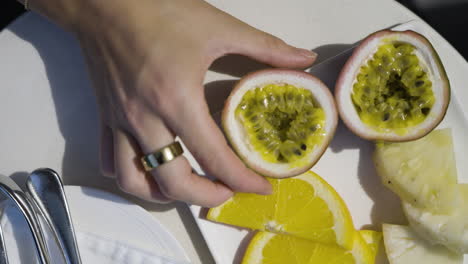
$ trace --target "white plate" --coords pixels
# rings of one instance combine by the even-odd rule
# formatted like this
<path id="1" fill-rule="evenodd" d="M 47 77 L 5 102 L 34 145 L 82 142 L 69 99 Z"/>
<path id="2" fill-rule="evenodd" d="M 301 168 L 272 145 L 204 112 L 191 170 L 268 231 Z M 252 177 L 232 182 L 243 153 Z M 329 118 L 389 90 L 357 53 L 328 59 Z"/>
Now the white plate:
<path id="1" fill-rule="evenodd" d="M 74 186 L 66 186 L 65 190 L 80 248 L 83 262 L 87 264 L 86 257 L 90 257 L 89 251 L 93 254 L 105 254 L 93 257 L 105 257 L 107 263 L 110 259 L 106 257 L 108 253 L 116 258 L 121 257 L 111 248 L 102 251 L 104 244 L 100 244 L 96 249 L 97 244 L 95 240 L 105 242 L 106 247 L 117 245 L 123 255 L 125 247 L 139 253 L 137 255 L 145 258 L 153 256 L 179 263 L 189 263 L 188 257 L 176 239 L 156 220 L 144 209 L 116 195 L 93 188 Z M 5 236 L 9 257 L 13 259 L 31 259 L 35 258 L 31 236 L 25 221 L 18 217 L 19 212 L 7 209 L 6 213 L 9 220 L 15 223 L 3 223 L 5 230 Z M 57 256 L 56 246 L 52 246 L 53 256 Z M 58 263 L 58 259 L 54 259 L 54 263 Z M 89 239 L 94 239 L 91 244 Z M 27 248 L 31 249 L 24 252 Z"/>
<path id="2" fill-rule="evenodd" d="M 69 205 L 75 229 L 80 232 L 99 235 L 110 240 L 119 241 L 123 243 L 158 255 L 165 256 L 171 259 L 188 261 L 188 257 L 179 243 L 168 230 L 145 210 L 141 207 L 126 200 L 116 195 L 100 190 L 92 188 L 75 186 L 66 186 L 65 190 Z"/>
<path id="3" fill-rule="evenodd" d="M 341 122 L 335 136 L 328 149 L 318 163 L 312 170 L 318 173 L 335 188 L 347 204 L 351 212 L 356 228 L 368 228 L 381 230 L 381 223 L 405 224 L 406 222 L 397 197 L 382 185 L 374 170 L 370 155 L 373 149 L 373 143 L 361 139 L 350 132 Z M 467 159 L 468 139 L 466 135 L 468 131 L 468 104 L 461 105 L 457 98 L 468 98 L 468 90 L 465 86 L 468 82 L 468 64 L 443 38 L 426 24 L 420 21 L 412 21 L 394 28 L 398 30 L 410 29 L 421 33 L 429 39 L 439 54 L 449 77 L 452 89 L 451 101 L 447 115 L 438 128 L 451 127 L 453 132 L 459 179 L 460 182 L 468 182 L 468 164 Z M 246 246 L 250 238 L 248 230 L 235 228 L 224 225 L 213 223 L 204 219 L 204 213 L 199 206 L 192 206 L 191 209 L 213 255 L 217 263 L 240 263 Z M 312 67 L 309 71 L 324 81 L 329 87 L 333 88 L 337 75 L 351 52 L 346 52 L 338 56 Z M 191 157 L 194 167 L 198 167 Z"/>

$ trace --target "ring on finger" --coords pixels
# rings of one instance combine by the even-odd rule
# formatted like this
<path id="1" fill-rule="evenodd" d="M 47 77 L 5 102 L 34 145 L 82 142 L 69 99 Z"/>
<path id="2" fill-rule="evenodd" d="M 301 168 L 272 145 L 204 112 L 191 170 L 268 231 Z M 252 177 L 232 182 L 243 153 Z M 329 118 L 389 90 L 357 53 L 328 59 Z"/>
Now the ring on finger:
<path id="1" fill-rule="evenodd" d="M 174 141 L 174 142 L 162 148 L 155 152 L 146 155 L 140 158 L 145 171 L 150 171 L 158 167 L 163 164 L 167 163 L 179 156 L 183 154 L 183 150 L 181 145 L 178 141 Z"/>

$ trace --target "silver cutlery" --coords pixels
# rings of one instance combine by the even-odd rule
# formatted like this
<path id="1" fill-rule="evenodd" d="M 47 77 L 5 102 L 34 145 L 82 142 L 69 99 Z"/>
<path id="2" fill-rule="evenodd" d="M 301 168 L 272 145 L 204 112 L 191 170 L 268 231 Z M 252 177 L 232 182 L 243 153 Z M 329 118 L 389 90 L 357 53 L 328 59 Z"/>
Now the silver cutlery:
<path id="1" fill-rule="evenodd" d="M 2 225 L 0 223 L 0 264 L 7 264 L 9 263 L 7 254 L 5 242 L 4 238 L 3 229 Z"/>
<path id="2" fill-rule="evenodd" d="M 35 244 L 35 248 L 39 259 L 39 263 L 43 264 L 47 264 L 51 263 L 49 253 L 47 247 L 46 240 L 33 204 L 28 199 L 25 194 L 17 184 L 10 178 L 6 176 L 0 175 L 0 191 L 8 198 L 12 200 L 22 213 L 25 218 L 29 228 L 32 234 Z"/>
<path id="3" fill-rule="evenodd" d="M 62 251 L 64 257 L 67 264 L 80 264 L 81 262 L 79 251 L 69 209 L 60 176 L 54 171 L 51 169 L 45 168 L 43 169 L 38 169 L 32 172 L 27 179 L 25 192 L 30 195 L 32 199 L 54 234 L 54 236 Z"/>

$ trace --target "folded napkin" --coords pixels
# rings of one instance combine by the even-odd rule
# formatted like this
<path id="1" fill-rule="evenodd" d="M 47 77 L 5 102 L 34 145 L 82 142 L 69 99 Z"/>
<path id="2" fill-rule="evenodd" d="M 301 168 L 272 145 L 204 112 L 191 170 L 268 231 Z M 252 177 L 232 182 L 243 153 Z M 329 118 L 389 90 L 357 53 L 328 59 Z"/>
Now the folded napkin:
<path id="1" fill-rule="evenodd" d="M 189 264 L 189 262 L 179 260 L 166 256 L 160 252 L 150 252 L 137 248 L 122 241 L 111 240 L 96 234 L 87 233 L 76 230 L 77 236 L 77 240 L 80 251 L 81 259 L 84 264 Z M 3 230 L 7 252 L 10 263 L 14 264 L 31 263 L 38 263 L 33 239 L 26 222 L 21 213 L 11 201 L 3 201 L 0 205 L 3 210 L 0 222 Z M 58 247 L 48 231 L 46 234 L 50 253 L 52 257 L 52 263 L 57 264 L 64 263 Z"/>

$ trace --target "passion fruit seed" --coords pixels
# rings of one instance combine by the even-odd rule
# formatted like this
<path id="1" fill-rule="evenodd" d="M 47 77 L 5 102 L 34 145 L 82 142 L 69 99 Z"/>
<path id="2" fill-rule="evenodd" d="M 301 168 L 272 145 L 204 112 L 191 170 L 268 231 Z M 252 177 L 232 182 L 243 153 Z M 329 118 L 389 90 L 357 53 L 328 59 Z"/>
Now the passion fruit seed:
<path id="1" fill-rule="evenodd" d="M 435 100 L 432 88 L 432 84 L 426 72 L 422 69 L 418 58 L 414 53 L 415 47 L 409 43 L 390 43 L 381 45 L 367 64 L 362 66 L 353 86 L 353 91 L 351 97 L 355 107 L 362 121 L 378 131 L 384 131 L 388 129 L 398 132 L 404 133 L 406 128 L 414 126 L 424 121 L 430 112 Z"/>
<path id="2" fill-rule="evenodd" d="M 240 120 L 245 129 L 247 135 L 251 145 L 266 161 L 277 163 L 285 163 L 297 161 L 312 151 L 316 145 L 320 143 L 324 136 L 325 113 L 321 107 L 316 102 L 312 94 L 309 90 L 302 88 L 298 88 L 288 84 L 272 84 L 252 89 L 246 92 L 236 110 L 236 115 Z"/>

